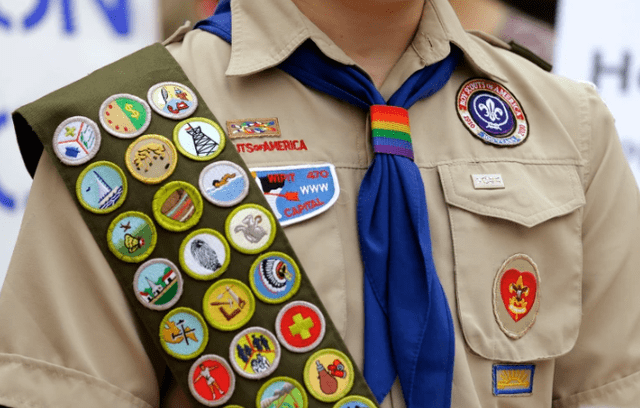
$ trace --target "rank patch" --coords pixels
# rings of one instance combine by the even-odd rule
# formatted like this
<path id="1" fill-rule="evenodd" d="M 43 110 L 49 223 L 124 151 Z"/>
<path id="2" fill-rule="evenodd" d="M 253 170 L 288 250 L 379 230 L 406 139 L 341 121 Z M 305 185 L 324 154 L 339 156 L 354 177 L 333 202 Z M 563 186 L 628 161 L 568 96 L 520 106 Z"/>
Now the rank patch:
<path id="1" fill-rule="evenodd" d="M 249 119 L 229 121 L 226 122 L 228 133 L 230 138 L 242 138 L 265 137 L 277 137 L 281 136 L 280 126 L 277 118 L 265 118 L 261 119 Z"/>
<path id="2" fill-rule="evenodd" d="M 134 276 L 133 283 L 133 289 L 139 302 L 146 307 L 153 310 L 164 310 L 168 309 L 177 303 L 183 291 L 183 279 L 176 265 L 166 259 L 159 258 L 150 260 L 141 265 Z"/>
<path id="3" fill-rule="evenodd" d="M 55 154 L 62 162 L 68 165 L 79 165 L 87 162 L 93 158 L 97 153 L 101 144 L 101 135 L 97 124 L 88 118 L 80 116 L 76 116 L 67 119 L 58 126 L 54 133 L 52 146 Z"/>
<path id="4" fill-rule="evenodd" d="M 174 130 L 174 141 L 179 151 L 186 156 L 194 160 L 201 161 L 205 161 L 210 160 L 218 156 L 225 146 L 225 137 L 222 129 L 218 124 L 211 120 L 206 118 L 191 118 L 178 124 Z"/>
<path id="5" fill-rule="evenodd" d="M 506 396 L 524 396 L 532 394 L 534 373 L 535 369 L 535 365 L 499 365 L 497 364 L 493 366 L 493 392 L 495 396 L 505 395 Z"/>
<path id="6" fill-rule="evenodd" d="M 253 264 L 250 271 L 249 282 L 254 292 L 259 299 L 267 303 L 275 304 L 284 302 L 293 296 L 298 291 L 301 277 L 298 266 L 292 258 L 285 254 L 280 252 L 270 252 L 260 256 Z"/>
<path id="7" fill-rule="evenodd" d="M 472 134 L 487 143 L 499 146 L 515 146 L 525 141 L 529 132 L 528 122 L 520 104 L 510 91 L 505 87 L 493 81 L 479 78 L 470 80 L 464 83 L 458 92 L 457 105 L 457 111 L 463 123 Z"/>
<path id="8" fill-rule="evenodd" d="M 141 212 L 129 211 L 118 215 L 111 223 L 108 230 L 107 235 L 108 244 L 109 248 L 114 255 L 125 262 L 135 263 L 140 262 L 147 258 L 155 248 L 157 237 L 156 229 L 151 218 Z"/>
<path id="9" fill-rule="evenodd" d="M 535 321 L 540 304 L 540 296 L 539 292 L 540 278 L 537 267 L 531 258 L 523 254 L 516 254 L 507 259 L 503 264 L 495 278 L 493 298 L 494 312 L 497 322 L 504 333 L 511 338 L 517 339 L 523 336 L 531 327 Z"/>
<path id="10" fill-rule="evenodd" d="M 293 352 L 300 353 L 304 353 L 315 349 L 323 340 L 326 328 L 326 322 L 321 310 L 309 302 L 301 301 L 288 303 L 279 313 L 276 320 L 276 335 L 284 347 Z"/>
<path id="11" fill-rule="evenodd" d="M 202 215 L 203 209 L 203 202 L 199 192 L 195 187 L 188 183 L 181 181 L 174 181 L 166 184 L 155 193 L 152 206 L 154 215 L 158 223 L 167 230 L 174 231 L 184 231 L 192 227 L 198 223 Z"/>
<path id="12" fill-rule="evenodd" d="M 164 82 L 155 85 L 148 90 L 147 98 L 152 108 L 159 114 L 170 119 L 178 120 L 183 119 L 193 114 L 197 107 L 198 101 L 194 92 L 189 88 L 182 84 L 174 82 Z"/>
<path id="13" fill-rule="evenodd" d="M 151 119 L 151 111 L 148 104 L 142 99 L 130 94 L 118 94 L 110 97 L 104 101 L 100 108 L 99 112 L 100 122 L 107 132 L 119 138 L 133 138 L 142 134 L 149 126 Z"/>
<path id="14" fill-rule="evenodd" d="M 198 401 L 206 406 L 218 406 L 223 404 L 231 398 L 235 389 L 235 376 L 225 358 L 212 354 L 202 356 L 194 362 L 189 373 L 189 387 L 192 394 Z"/>
<path id="15" fill-rule="evenodd" d="M 378 406 L 374 402 L 367 398 L 360 396 L 349 396 L 342 399 L 335 404 L 333 408 L 375 408 Z"/>
<path id="16" fill-rule="evenodd" d="M 308 408 L 308 400 L 307 395 L 302 385 L 297 381 L 288 377 L 275 377 L 264 384 L 260 389 L 257 395 L 256 404 L 257 408 L 289 408 L 293 407 L 298 408 Z"/>
<path id="17" fill-rule="evenodd" d="M 337 350 L 331 349 L 323 349 L 313 354 L 307 361 L 303 374 L 306 386 L 312 396 L 321 401 L 328 402 L 332 402 L 337 401 L 348 394 L 353 385 L 354 379 L 354 375 L 352 363 L 345 354 Z"/>
<path id="18" fill-rule="evenodd" d="M 185 272 L 190 276 L 198 280 L 210 280 L 216 278 L 225 272 L 230 262 L 230 247 L 223 235 L 212 229 L 199 229 L 188 235 L 182 243 L 180 249 L 180 262 Z"/>
<path id="19" fill-rule="evenodd" d="M 170 311 L 163 319 L 160 325 L 159 335 L 161 344 L 164 350 L 169 354 L 178 359 L 187 360 L 197 357 L 204 349 L 208 341 L 208 329 L 204 320 L 200 314 L 190 308 L 180 307 Z"/>
<path id="20" fill-rule="evenodd" d="M 221 161 L 211 164 L 204 168 L 201 173 L 199 179 L 199 186 L 202 193 L 207 200 L 216 205 L 224 207 L 230 207 L 235 205 L 242 201 L 247 195 L 249 190 L 249 180 L 247 174 L 239 165 L 229 161 Z"/>
<path id="21" fill-rule="evenodd" d="M 99 214 L 104 214 L 112 212 L 122 205 L 127 195 L 127 181 L 124 173 L 116 164 L 106 161 L 98 161 L 87 166 L 80 175 L 76 183 L 76 191 L 79 202 L 86 210 Z"/>
<path id="22" fill-rule="evenodd" d="M 265 329 L 258 327 L 251 327 L 244 330 L 234 337 L 230 345 L 229 353 L 229 358 L 233 367 L 239 375 L 251 379 L 258 379 L 267 377 L 274 372 L 279 363 L 281 354 L 280 347 L 274 334 Z"/>
<path id="23" fill-rule="evenodd" d="M 156 184 L 161 182 L 170 176 L 176 168 L 178 156 L 175 146 L 166 138 L 159 135 L 146 135 L 139 138 L 130 145 L 127 150 L 125 156 L 125 163 L 132 176 L 146 184 Z"/>
<path id="24" fill-rule="evenodd" d="M 225 227 L 226 233 L 230 244 L 238 251 L 249 254 L 255 254 L 266 250 L 274 240 L 276 231 L 276 222 L 271 213 L 263 207 L 255 204 L 245 204 L 233 210 L 226 220 Z"/>
<path id="25" fill-rule="evenodd" d="M 265 196 L 278 220 L 284 226 L 299 222 L 316 216 L 327 210 L 337 201 L 340 190 L 335 168 L 332 164 L 326 163 L 325 164 L 313 165 L 289 166 L 251 169 L 252 174 Z"/>
<path id="26" fill-rule="evenodd" d="M 231 331 L 240 328 L 250 320 L 255 310 L 255 299 L 250 290 L 245 284 L 240 281 L 233 279 L 223 279 L 214 283 L 207 291 L 203 299 L 203 310 L 205 317 L 211 326 L 223 331 Z"/>

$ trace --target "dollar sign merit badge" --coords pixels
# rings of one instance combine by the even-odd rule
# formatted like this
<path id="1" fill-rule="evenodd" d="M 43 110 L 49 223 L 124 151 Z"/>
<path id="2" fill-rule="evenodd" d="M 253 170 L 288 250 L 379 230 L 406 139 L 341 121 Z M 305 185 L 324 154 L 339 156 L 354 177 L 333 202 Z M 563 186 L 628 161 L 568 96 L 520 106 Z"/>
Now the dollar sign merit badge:
<path id="1" fill-rule="evenodd" d="M 136 111 L 133 106 L 132 104 L 126 104 L 125 107 L 126 110 L 131 113 L 131 116 L 135 119 L 139 119 L 140 113 L 141 112 Z"/>

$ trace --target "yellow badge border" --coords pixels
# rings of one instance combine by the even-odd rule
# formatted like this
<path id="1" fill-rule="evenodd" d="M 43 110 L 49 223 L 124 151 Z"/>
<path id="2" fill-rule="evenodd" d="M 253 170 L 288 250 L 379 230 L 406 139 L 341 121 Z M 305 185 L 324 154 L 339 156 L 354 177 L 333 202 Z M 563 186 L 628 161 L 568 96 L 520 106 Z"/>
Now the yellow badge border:
<path id="1" fill-rule="evenodd" d="M 174 143 L 179 152 L 190 159 L 198 161 L 209 161 L 217 157 L 223 151 L 226 146 L 226 136 L 221 126 L 214 121 L 203 117 L 194 117 L 192 118 L 186 119 L 180 122 L 174 127 L 173 138 Z M 181 145 L 178 138 L 179 132 L 184 125 L 190 122 L 198 121 L 210 124 L 220 133 L 220 141 L 218 149 L 213 154 L 206 156 L 197 156 L 190 153 Z"/>
<path id="2" fill-rule="evenodd" d="M 262 408 L 261 403 L 261 398 L 266 389 L 274 383 L 280 381 L 288 382 L 294 385 L 300 392 L 302 396 L 303 400 L 302 406 L 298 408 L 308 408 L 308 398 L 307 393 L 304 387 L 296 380 L 290 377 L 282 376 L 278 376 L 280 377 L 275 377 L 264 383 L 256 395 L 256 408 Z"/>
<path id="3" fill-rule="evenodd" d="M 154 217 L 160 226 L 170 231 L 179 232 L 185 231 L 191 228 L 197 224 L 202 216 L 203 212 L 203 200 L 199 190 L 190 183 L 183 181 L 172 181 L 162 186 L 154 195 L 152 206 Z M 167 198 L 180 188 L 185 189 L 193 201 L 195 211 L 191 218 L 185 222 L 181 222 L 173 220 L 161 213 L 161 208 Z"/>
<path id="4" fill-rule="evenodd" d="M 126 166 L 132 176 L 136 179 L 146 184 L 158 184 L 165 180 L 172 175 L 176 168 L 177 167 L 178 157 L 177 149 L 171 141 L 162 135 L 154 134 L 148 134 L 135 139 L 127 148 L 124 159 Z M 129 158 L 129 156 L 136 144 L 146 139 L 157 139 L 168 145 L 174 158 L 172 166 L 161 176 L 156 178 L 143 176 L 136 172 Z"/>
<path id="5" fill-rule="evenodd" d="M 209 331 L 205 321 L 200 313 L 188 307 L 178 307 L 168 312 L 163 318 L 159 326 L 159 340 L 163 350 L 173 357 L 180 360 L 189 360 L 194 358 L 201 354 L 207 346 L 209 338 Z M 204 339 L 198 349 L 189 355 L 181 355 L 169 349 L 162 337 L 163 326 L 167 320 L 178 313 L 185 313 L 192 314 L 198 320 L 202 327 Z"/>
<path id="6" fill-rule="evenodd" d="M 264 207 L 257 204 L 245 204 L 237 207 L 229 214 L 225 222 L 225 231 L 228 240 L 232 247 L 244 254 L 256 254 L 262 252 L 271 246 L 271 245 L 275 239 L 276 233 L 276 220 L 272 213 Z M 258 248 L 252 249 L 244 248 L 234 241 L 230 232 L 231 222 L 235 215 L 241 211 L 248 208 L 252 208 L 262 212 L 267 216 L 271 226 L 270 234 L 265 244 Z"/>
<path id="7" fill-rule="evenodd" d="M 128 191 L 128 182 L 124 171 L 114 163 L 109 161 L 97 161 L 85 167 L 78 177 L 76 183 L 76 193 L 78 200 L 82 206 L 82 207 L 91 212 L 97 214 L 107 214 L 112 212 L 121 207 L 126 199 Z M 115 170 L 120 176 L 123 182 L 123 191 L 122 195 L 114 205 L 106 209 L 97 209 L 89 205 L 82 197 L 82 182 L 90 170 L 100 166 L 108 166 Z"/>
<path id="8" fill-rule="evenodd" d="M 298 265 L 291 257 L 284 253 L 276 251 L 272 251 L 259 256 L 253 263 L 249 272 L 249 283 L 256 297 L 262 301 L 269 304 L 280 304 L 285 302 L 295 295 L 298 291 L 301 284 L 301 279 L 302 277 Z M 290 291 L 283 297 L 276 299 L 271 299 L 266 297 L 259 292 L 254 281 L 254 277 L 256 274 L 256 269 L 259 265 L 261 261 L 270 257 L 278 257 L 283 258 L 291 264 L 294 268 L 296 281 Z"/>
<path id="9" fill-rule="evenodd" d="M 354 372 L 353 365 L 349 357 L 344 353 L 336 349 L 332 349 L 322 349 L 316 352 L 311 356 L 308 359 L 305 365 L 303 376 L 305 384 L 309 392 L 312 396 L 320 401 L 327 402 L 334 402 L 339 400 L 348 394 L 352 389 L 354 382 Z M 338 356 L 337 357 L 342 358 L 346 367 L 348 375 L 347 384 L 346 388 L 341 392 L 331 395 L 318 394 L 311 385 L 310 378 L 310 371 L 316 369 L 313 365 L 316 359 L 323 356 L 331 354 Z"/>
<path id="10" fill-rule="evenodd" d="M 202 303 L 203 313 L 206 320 L 212 327 L 222 331 L 233 331 L 238 329 L 245 325 L 253 316 L 255 312 L 256 304 L 255 298 L 249 287 L 241 281 L 236 279 L 221 279 L 210 286 L 207 290 L 203 298 Z M 235 323 L 228 325 L 221 325 L 209 315 L 208 310 L 210 306 L 208 303 L 208 299 L 212 292 L 216 290 L 219 287 L 228 284 L 232 284 L 241 287 L 247 294 L 249 306 L 249 312 L 246 317 Z"/>
<path id="11" fill-rule="evenodd" d="M 107 231 L 107 240 L 108 246 L 112 253 L 119 259 L 125 262 L 134 263 L 138 263 L 149 257 L 155 248 L 157 241 L 157 231 L 152 219 L 147 215 L 138 211 L 128 211 L 118 215 L 117 217 L 113 219 Z M 119 252 L 112 242 L 112 235 L 115 228 L 116 228 L 119 221 L 129 216 L 133 216 L 141 218 L 148 224 L 152 231 L 152 237 L 151 242 L 147 251 L 137 256 L 133 257 L 126 256 Z"/>

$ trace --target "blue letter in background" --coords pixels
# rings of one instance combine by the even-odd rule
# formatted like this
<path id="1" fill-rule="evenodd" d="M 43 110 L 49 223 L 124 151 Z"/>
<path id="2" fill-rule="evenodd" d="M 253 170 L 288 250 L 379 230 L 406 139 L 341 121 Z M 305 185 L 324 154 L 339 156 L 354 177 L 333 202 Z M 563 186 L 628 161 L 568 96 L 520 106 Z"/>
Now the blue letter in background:
<path id="1" fill-rule="evenodd" d="M 23 21 L 24 28 L 28 30 L 33 28 L 40 23 L 45 16 L 49 8 L 49 0 L 38 0 L 38 3 L 34 9 Z M 71 7 L 70 0 L 62 0 L 62 15 L 64 22 L 64 29 L 67 34 L 71 34 L 75 31 L 75 27 L 71 11 Z"/>
<path id="2" fill-rule="evenodd" d="M 105 4 L 105 0 L 96 0 L 98 4 L 106 15 L 117 34 L 122 36 L 126 36 L 130 33 L 129 8 L 129 0 L 118 0 L 116 4 L 110 5 Z"/>
<path id="3" fill-rule="evenodd" d="M 5 29 L 10 29 L 11 27 L 11 23 L 8 17 L 1 11 L 0 12 L 0 27 L 7 28 Z"/>
<path id="4" fill-rule="evenodd" d="M 10 210 L 13 210 L 15 207 L 15 199 L 5 192 L 0 184 L 0 207 L 5 207 Z M 8 123 L 8 114 L 5 112 L 0 112 L 0 132 Z"/>

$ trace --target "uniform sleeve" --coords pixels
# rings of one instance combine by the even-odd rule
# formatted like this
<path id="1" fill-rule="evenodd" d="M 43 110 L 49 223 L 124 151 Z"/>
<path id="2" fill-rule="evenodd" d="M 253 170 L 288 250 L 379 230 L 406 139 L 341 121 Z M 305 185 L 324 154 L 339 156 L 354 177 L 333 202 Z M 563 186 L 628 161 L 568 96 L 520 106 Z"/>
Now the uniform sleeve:
<path id="1" fill-rule="evenodd" d="M 634 177 L 627 163 L 615 130 L 613 118 L 593 89 L 588 88 L 582 121 L 589 140 L 586 148 L 588 161 L 585 168 L 585 187 L 587 203 L 583 215 L 583 280 L 582 285 L 583 311 L 579 337 L 573 350 L 556 361 L 554 396 L 554 408 L 590 406 L 625 407 L 637 406 L 640 398 L 640 297 L 638 290 L 640 283 L 640 197 Z"/>

